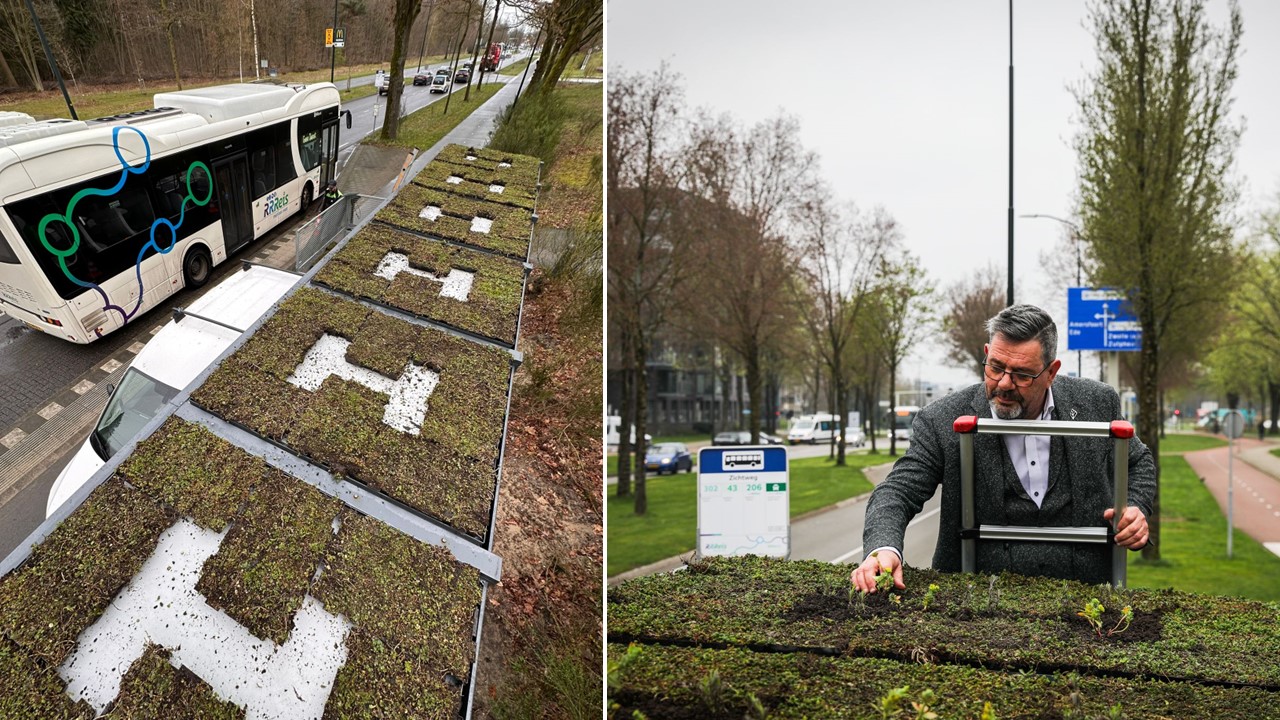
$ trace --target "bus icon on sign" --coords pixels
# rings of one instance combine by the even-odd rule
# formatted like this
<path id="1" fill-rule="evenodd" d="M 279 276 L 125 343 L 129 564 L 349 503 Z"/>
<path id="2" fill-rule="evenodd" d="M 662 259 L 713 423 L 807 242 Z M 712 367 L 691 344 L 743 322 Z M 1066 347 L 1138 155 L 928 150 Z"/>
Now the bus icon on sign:
<path id="1" fill-rule="evenodd" d="M 723 465 L 725 469 L 744 470 L 761 470 L 764 466 L 764 455 L 763 451 L 751 451 L 726 452 L 723 457 Z"/>

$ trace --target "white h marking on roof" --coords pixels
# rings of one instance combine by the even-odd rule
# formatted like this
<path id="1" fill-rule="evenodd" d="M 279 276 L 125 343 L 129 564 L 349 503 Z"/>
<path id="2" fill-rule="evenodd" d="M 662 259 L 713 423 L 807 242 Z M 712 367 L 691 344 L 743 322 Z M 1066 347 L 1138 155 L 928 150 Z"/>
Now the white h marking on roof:
<path id="1" fill-rule="evenodd" d="M 442 283 L 441 296 L 466 302 L 474 279 L 474 273 L 455 268 L 451 268 L 447 276 L 442 278 L 428 272 L 411 267 L 407 255 L 391 251 L 384 256 L 375 270 L 374 275 L 391 281 L 402 272 Z"/>
<path id="2" fill-rule="evenodd" d="M 258 638 L 225 613 L 210 606 L 195 587 L 205 561 L 217 551 L 226 534 L 201 528 L 189 520 L 181 519 L 161 535 L 155 550 L 127 587 L 112 602 L 101 617 L 80 636 L 76 650 L 58 669 L 72 698 L 85 698 L 100 714 L 118 695 L 122 678 L 132 663 L 141 656 L 148 642 L 169 648 L 174 666 L 185 666 L 211 686 L 217 696 L 246 710 L 246 719 L 321 718 L 339 668 L 347 662 L 345 639 L 352 626 L 344 618 L 330 614 L 308 594 L 294 619 L 294 626 L 284 646 Z"/>
<path id="3" fill-rule="evenodd" d="M 382 423 L 402 432 L 418 435 L 425 416 L 427 401 L 439 380 L 439 374 L 424 367 L 408 363 L 399 378 L 392 379 L 365 368 L 349 364 L 344 358 L 351 341 L 325 333 L 306 354 L 303 361 L 287 379 L 291 384 L 311 392 L 318 390 L 325 379 L 331 375 L 361 384 L 370 389 L 389 396 Z"/>

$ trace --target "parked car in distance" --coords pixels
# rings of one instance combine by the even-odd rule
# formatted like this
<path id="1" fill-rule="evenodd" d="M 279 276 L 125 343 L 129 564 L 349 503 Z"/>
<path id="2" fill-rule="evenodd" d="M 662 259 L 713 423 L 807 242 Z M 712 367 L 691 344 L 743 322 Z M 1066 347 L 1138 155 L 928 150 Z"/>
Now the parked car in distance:
<path id="1" fill-rule="evenodd" d="M 245 269 L 234 274 L 190 304 L 180 319 L 171 320 L 139 351 L 117 386 L 110 391 L 105 408 L 89 436 L 53 484 L 47 500 L 46 516 L 50 515 L 81 488 L 113 455 L 125 448 L 151 419 L 175 396 L 202 373 L 250 326 L 268 311 L 299 279 L 300 275 L 257 265 L 246 265 Z"/>
<path id="2" fill-rule="evenodd" d="M 454 83 L 465 83 L 469 82 L 470 76 L 469 70 L 463 69 L 459 69 L 454 77 Z"/>
<path id="3" fill-rule="evenodd" d="M 645 469 L 660 474 L 674 474 L 678 472 L 691 472 L 693 464 L 692 456 L 684 443 L 668 442 L 670 443 L 661 443 L 648 448 L 645 458 Z"/>
<path id="4" fill-rule="evenodd" d="M 434 78 L 429 89 L 429 93 L 447 93 L 449 86 L 447 75 L 437 75 Z"/>
<path id="5" fill-rule="evenodd" d="M 419 73 L 414 76 L 412 84 L 415 86 L 424 85 L 429 85 L 432 78 L 431 74 Z"/>

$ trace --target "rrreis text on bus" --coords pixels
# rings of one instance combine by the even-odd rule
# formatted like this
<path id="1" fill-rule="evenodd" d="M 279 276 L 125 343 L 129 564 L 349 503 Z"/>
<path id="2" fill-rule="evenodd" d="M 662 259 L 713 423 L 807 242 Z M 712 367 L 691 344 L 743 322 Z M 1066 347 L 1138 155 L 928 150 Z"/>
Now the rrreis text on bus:
<path id="1" fill-rule="evenodd" d="M 36 329 L 76 343 L 88 343 L 125 325 L 184 286 L 198 287 L 208 280 L 212 267 L 311 203 L 335 174 L 339 132 L 339 93 L 331 83 L 305 85 L 226 85 L 154 95 L 155 108 L 87 121 L 56 120 L 36 121 L 23 113 L 0 112 L 0 310 Z"/>

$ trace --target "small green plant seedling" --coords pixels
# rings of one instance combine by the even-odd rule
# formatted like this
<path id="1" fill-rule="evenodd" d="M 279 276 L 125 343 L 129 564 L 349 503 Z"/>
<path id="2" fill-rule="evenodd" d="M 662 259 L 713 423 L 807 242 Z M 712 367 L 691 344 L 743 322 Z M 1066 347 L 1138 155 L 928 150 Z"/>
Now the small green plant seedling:
<path id="1" fill-rule="evenodd" d="M 1126 605 L 1122 610 L 1120 619 L 1109 629 L 1104 633 L 1102 615 L 1105 608 L 1097 598 L 1091 598 L 1082 611 L 1077 612 L 1077 615 L 1086 619 L 1094 629 L 1096 635 L 1101 639 L 1126 631 L 1133 620 L 1133 612 L 1131 606 Z"/>
<path id="2" fill-rule="evenodd" d="M 940 588 L 937 584 L 931 583 L 928 587 L 922 601 L 923 606 L 923 610 L 927 611 L 930 605 L 934 601 L 936 594 L 940 589 Z"/>
<path id="3" fill-rule="evenodd" d="M 872 705 L 880 714 L 882 720 L 888 720 L 896 715 L 908 698 L 908 694 L 910 690 L 910 686 L 901 686 L 903 687 L 893 688 L 880 698 L 877 704 Z"/>
<path id="4" fill-rule="evenodd" d="M 710 714 L 719 714 L 723 710 L 725 699 L 725 688 L 718 670 L 712 669 L 703 679 L 700 683 L 699 689 L 703 703 Z"/>
<path id="5" fill-rule="evenodd" d="M 981 712 L 980 720 L 997 720 L 997 717 L 993 707 L 990 701 L 986 701 Z"/>

